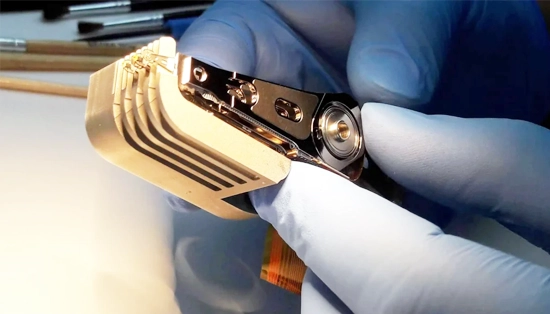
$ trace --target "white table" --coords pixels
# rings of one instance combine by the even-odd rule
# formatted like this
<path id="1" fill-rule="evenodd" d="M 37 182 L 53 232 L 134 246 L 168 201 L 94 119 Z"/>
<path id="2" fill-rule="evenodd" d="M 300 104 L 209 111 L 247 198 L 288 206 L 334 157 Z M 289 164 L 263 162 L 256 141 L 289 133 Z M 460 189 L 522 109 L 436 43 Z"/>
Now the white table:
<path id="1" fill-rule="evenodd" d="M 0 313 L 82 314 L 87 313 L 145 314 L 184 313 L 274 313 L 299 313 L 299 298 L 258 279 L 266 224 L 259 220 L 236 222 L 222 220 L 203 212 L 188 214 L 172 213 L 163 200 L 160 190 L 106 162 L 97 155 L 89 143 L 84 128 L 85 100 L 0 90 L 0 254 Z M 549 256 L 490 220 L 476 218 L 466 222 L 456 222 L 452 229 L 454 233 L 518 255 L 541 264 L 550 266 Z M 42 24 L 39 12 L 0 14 L 0 37 L 70 40 L 76 38 L 76 20 L 71 20 L 50 24 Z M 87 85 L 89 73 L 23 73 L 5 72 L 0 74 L 71 84 Z M 172 247 L 185 248 L 177 251 L 176 268 L 184 269 L 179 257 L 183 256 L 188 265 L 176 289 L 179 306 L 173 300 L 174 279 Z M 156 37 L 142 38 L 146 43 Z"/>

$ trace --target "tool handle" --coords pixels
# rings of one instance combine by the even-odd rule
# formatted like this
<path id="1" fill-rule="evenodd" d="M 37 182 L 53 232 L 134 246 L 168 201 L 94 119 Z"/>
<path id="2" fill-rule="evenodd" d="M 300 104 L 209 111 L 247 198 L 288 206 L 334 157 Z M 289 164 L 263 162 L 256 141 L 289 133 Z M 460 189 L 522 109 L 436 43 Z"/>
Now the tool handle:
<path id="1" fill-rule="evenodd" d="M 155 10 L 175 8 L 179 7 L 184 6 L 190 1 L 162 1 L 140 0 L 133 0 L 130 6 L 132 12 L 139 12 Z"/>
<path id="2" fill-rule="evenodd" d="M 185 7 L 181 10 L 174 12 L 169 13 L 165 13 L 163 14 L 163 18 L 164 22 L 176 19 L 192 17 L 197 17 L 201 15 L 207 9 L 212 5 L 210 4 L 201 4 L 199 5 L 194 5 L 186 7 Z"/>
<path id="3" fill-rule="evenodd" d="M 125 45 L 112 43 L 94 42 L 76 42 L 54 41 L 27 41 L 26 45 L 28 53 L 64 55 L 76 55 L 99 56 L 108 56 L 123 57 L 141 48 L 134 45 Z"/>
<path id="4" fill-rule="evenodd" d="M 75 86 L 53 83 L 38 81 L 6 77 L 0 77 L 0 89 L 4 89 L 28 92 L 47 94 L 64 96 L 82 98 L 87 98 L 88 91 L 88 87 Z"/>
<path id="5" fill-rule="evenodd" d="M 8 53 L 2 52 L 0 55 L 0 70 L 25 71 L 52 71 L 83 72 L 95 72 L 117 61 L 117 57 L 101 57 L 79 56 L 70 56 L 50 55 L 40 54 L 18 53 Z"/>

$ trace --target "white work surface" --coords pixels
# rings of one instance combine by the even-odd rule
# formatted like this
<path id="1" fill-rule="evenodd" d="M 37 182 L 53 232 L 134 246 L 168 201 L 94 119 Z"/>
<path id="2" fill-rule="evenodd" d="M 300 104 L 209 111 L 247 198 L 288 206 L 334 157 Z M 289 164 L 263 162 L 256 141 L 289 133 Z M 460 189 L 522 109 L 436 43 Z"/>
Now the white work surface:
<path id="1" fill-rule="evenodd" d="M 90 146 L 84 127 L 85 99 L 79 99 L 0 90 L 0 255 L 0 313 L 83 314 L 92 313 L 111 314 L 242 313 L 300 313 L 299 297 L 259 280 L 259 276 L 266 224 L 258 219 L 238 222 L 222 220 L 204 212 L 188 214 L 172 213 L 162 198 L 162 191 L 104 161 Z M 455 222 L 453 232 L 550 267 L 550 257 L 492 221 L 474 218 L 466 222 Z M 0 37 L 70 40 L 77 37 L 75 19 L 43 25 L 39 13 L 0 14 Z M 0 75 L 20 77 L 87 86 L 89 73 L 25 73 L 5 72 Z M 172 294 L 176 290 L 177 302 Z M 107 18 L 118 20 L 121 16 Z"/>

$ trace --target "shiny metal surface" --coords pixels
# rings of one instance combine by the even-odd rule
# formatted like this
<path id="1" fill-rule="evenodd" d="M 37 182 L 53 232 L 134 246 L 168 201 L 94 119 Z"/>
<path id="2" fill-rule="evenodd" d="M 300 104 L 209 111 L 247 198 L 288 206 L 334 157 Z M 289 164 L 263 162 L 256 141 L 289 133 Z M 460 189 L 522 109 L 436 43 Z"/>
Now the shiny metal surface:
<path id="1" fill-rule="evenodd" d="M 104 22 L 103 25 L 104 29 L 109 28 L 119 28 L 126 27 L 130 28 L 135 27 L 157 26 L 161 26 L 164 24 L 163 15 L 158 13 L 157 15 L 138 17 L 130 19 L 119 20 L 108 22 Z"/>
<path id="2" fill-rule="evenodd" d="M 279 98 L 275 100 L 275 109 L 278 114 L 282 117 L 294 122 L 299 122 L 301 121 L 303 117 L 303 113 L 299 106 L 295 104 L 280 98 Z"/>
<path id="3" fill-rule="evenodd" d="M 329 170 L 354 181 L 359 177 L 362 171 L 362 162 L 364 151 L 360 126 L 358 121 L 360 117 L 358 104 L 348 95 L 340 94 L 319 94 L 302 91 L 217 68 L 185 55 L 178 54 L 176 63 L 178 68 L 179 88 L 188 100 L 201 107 L 276 151 L 291 159 L 306 162 Z M 334 139 L 334 134 L 329 134 L 328 125 L 324 126 L 325 116 L 322 112 L 342 112 L 340 126 L 339 139 Z M 332 121 L 332 116 L 328 116 L 331 123 L 340 121 Z"/>
<path id="4" fill-rule="evenodd" d="M 311 126 L 317 109 L 322 96 L 320 96 L 289 88 L 254 78 L 253 83 L 257 88 L 260 95 L 259 105 L 252 108 L 252 114 L 262 119 L 271 124 L 276 125 L 284 132 L 298 140 L 307 140 L 311 135 Z M 279 109 L 283 103 L 289 104 L 289 107 L 295 107 L 295 112 L 299 112 L 301 117 L 298 121 L 283 118 L 277 111 L 275 106 L 279 104 Z"/>
<path id="5" fill-rule="evenodd" d="M 330 107 L 324 111 L 319 122 L 323 141 L 327 146 L 331 153 L 339 158 L 346 158 L 357 152 L 360 148 L 360 143 L 361 139 L 359 127 L 351 113 L 347 110 L 345 106 L 337 102 L 333 102 Z"/>
<path id="6" fill-rule="evenodd" d="M 109 2 L 85 4 L 79 5 L 70 6 L 68 7 L 70 15 L 76 15 L 81 13 L 86 14 L 90 14 L 95 13 L 95 11 L 99 12 L 103 12 L 107 9 L 109 9 L 109 13 L 125 13 L 130 12 L 131 1 L 115 1 L 113 2 Z"/>
<path id="7" fill-rule="evenodd" d="M 25 52 L 27 48 L 26 41 L 21 39 L 9 38 L 0 38 L 0 51 L 11 52 Z"/>

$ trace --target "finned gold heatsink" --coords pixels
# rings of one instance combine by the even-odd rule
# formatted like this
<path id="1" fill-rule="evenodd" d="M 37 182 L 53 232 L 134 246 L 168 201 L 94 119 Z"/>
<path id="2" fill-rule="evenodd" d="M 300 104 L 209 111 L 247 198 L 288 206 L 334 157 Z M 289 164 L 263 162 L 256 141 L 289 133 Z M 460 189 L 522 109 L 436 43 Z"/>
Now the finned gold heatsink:
<path id="1" fill-rule="evenodd" d="M 144 66 L 142 57 L 156 56 L 163 60 L 169 60 L 176 56 L 176 42 L 173 38 L 163 37 L 147 46 L 91 75 L 86 112 L 86 129 L 92 145 L 102 157 L 119 167 L 217 216 L 227 219 L 246 219 L 256 216 L 253 212 L 234 206 L 245 198 L 246 193 L 264 187 L 276 184 L 286 177 L 290 169 L 290 159 L 263 144 L 184 98 L 178 86 L 180 81 L 176 68 L 167 67 L 160 63 L 150 62 Z M 142 66 L 132 67 L 132 62 L 140 61 Z"/>

